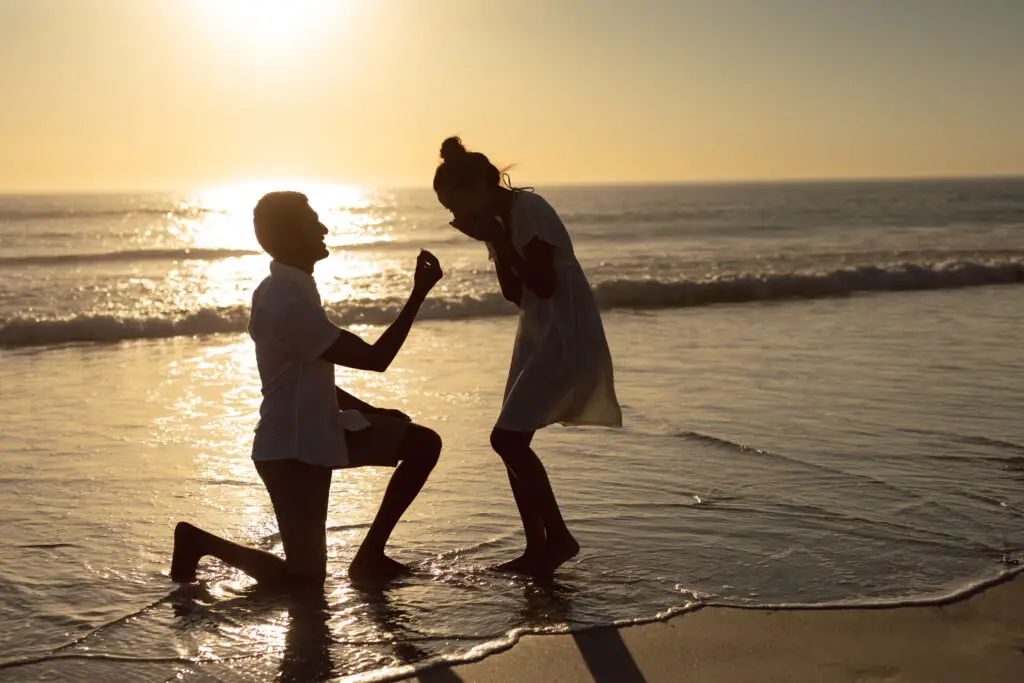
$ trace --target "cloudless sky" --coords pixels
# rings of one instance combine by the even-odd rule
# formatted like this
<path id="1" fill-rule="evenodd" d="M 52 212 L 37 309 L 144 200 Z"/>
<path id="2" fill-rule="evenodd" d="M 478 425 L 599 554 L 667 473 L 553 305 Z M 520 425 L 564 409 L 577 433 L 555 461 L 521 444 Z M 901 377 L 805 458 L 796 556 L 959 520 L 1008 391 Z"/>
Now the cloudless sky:
<path id="1" fill-rule="evenodd" d="M 366 185 L 429 185 L 442 137 L 455 133 L 500 164 L 517 163 L 516 179 L 536 183 L 1024 174 L 1024 0 L 0 0 L 0 191 L 188 188 L 270 178 L 300 178 Z"/>

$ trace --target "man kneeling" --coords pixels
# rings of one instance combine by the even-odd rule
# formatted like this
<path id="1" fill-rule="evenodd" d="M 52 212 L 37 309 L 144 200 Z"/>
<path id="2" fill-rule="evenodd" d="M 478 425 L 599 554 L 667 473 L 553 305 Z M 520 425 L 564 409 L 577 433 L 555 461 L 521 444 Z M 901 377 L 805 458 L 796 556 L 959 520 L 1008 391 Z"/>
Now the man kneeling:
<path id="1" fill-rule="evenodd" d="M 383 551 L 397 522 L 419 492 L 439 458 L 441 438 L 432 430 L 413 423 L 400 411 L 375 408 L 334 386 L 334 365 L 384 373 L 398 353 L 427 294 L 444 275 L 435 257 L 424 250 L 418 258 L 412 294 L 393 324 L 372 344 L 328 321 L 312 274 L 315 263 L 329 255 L 323 239 L 328 232 L 304 195 L 294 192 L 274 192 L 263 197 L 254 208 L 254 227 L 261 246 L 273 258 L 269 274 L 254 292 L 248 330 L 255 344 L 263 397 L 251 456 L 270 496 L 283 542 L 285 557 L 225 540 L 182 521 L 175 529 L 171 579 L 178 582 L 194 581 L 199 560 L 208 554 L 248 574 L 261 584 L 286 587 L 321 587 L 326 579 L 326 521 L 332 469 L 373 465 L 396 467 L 376 517 L 348 570 L 356 581 L 387 581 L 410 571 L 405 566 L 387 557 Z"/>

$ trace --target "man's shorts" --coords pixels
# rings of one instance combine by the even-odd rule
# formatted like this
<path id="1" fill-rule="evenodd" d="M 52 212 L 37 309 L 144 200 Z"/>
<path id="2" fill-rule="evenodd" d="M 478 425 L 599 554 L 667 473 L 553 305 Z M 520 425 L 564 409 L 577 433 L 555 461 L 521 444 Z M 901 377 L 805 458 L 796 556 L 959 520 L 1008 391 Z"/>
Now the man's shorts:
<path id="1" fill-rule="evenodd" d="M 326 570 L 326 523 L 331 475 L 331 468 L 313 465 L 292 459 L 255 461 L 255 466 L 268 491 L 279 524 L 289 574 L 298 582 L 322 583 Z M 366 416 L 371 425 L 362 430 L 346 433 L 350 467 L 369 466 L 397 466 L 401 455 L 401 445 L 411 423 L 401 419 L 371 414 Z"/>
<path id="2" fill-rule="evenodd" d="M 397 466 L 400 456 L 400 447 L 411 422 L 401 419 L 372 413 L 365 416 L 371 425 L 362 430 L 345 432 L 350 467 L 371 466 Z"/>

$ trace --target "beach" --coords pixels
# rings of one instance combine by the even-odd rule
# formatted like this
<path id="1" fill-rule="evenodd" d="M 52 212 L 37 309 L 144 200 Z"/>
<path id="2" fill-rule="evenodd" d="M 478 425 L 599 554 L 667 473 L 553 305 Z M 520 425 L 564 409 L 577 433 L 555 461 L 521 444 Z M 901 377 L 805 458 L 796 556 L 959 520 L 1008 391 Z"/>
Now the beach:
<path id="1" fill-rule="evenodd" d="M 1019 577 L 963 599 L 936 605 L 879 609 L 796 610 L 777 611 L 711 607 L 664 622 L 620 628 L 606 628 L 569 635 L 524 637 L 513 649 L 472 664 L 423 672 L 417 679 L 423 683 L 511 683 L 545 681 L 572 683 L 678 683 L 685 681 L 796 683 L 826 681 L 840 683 L 945 683 L 1018 681 L 1024 679 L 1024 581 Z"/>

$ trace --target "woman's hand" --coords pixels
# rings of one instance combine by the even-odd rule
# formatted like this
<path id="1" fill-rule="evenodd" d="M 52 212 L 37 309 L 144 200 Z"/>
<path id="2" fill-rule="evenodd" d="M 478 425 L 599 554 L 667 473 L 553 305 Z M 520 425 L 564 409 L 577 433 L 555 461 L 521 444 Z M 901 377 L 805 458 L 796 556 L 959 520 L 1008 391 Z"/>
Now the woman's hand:
<path id="1" fill-rule="evenodd" d="M 511 240 L 506 233 L 503 232 L 493 240 L 489 242 L 493 248 L 496 263 L 501 267 L 509 268 L 521 276 L 525 265 L 523 259 L 516 251 L 512 244 Z"/>
<path id="2" fill-rule="evenodd" d="M 468 215 L 456 216 L 449 224 L 464 234 L 473 239 L 486 242 L 495 242 L 503 237 L 507 238 L 507 234 L 495 216 Z"/>
<path id="3" fill-rule="evenodd" d="M 521 277 L 516 272 L 504 259 L 504 257 L 496 255 L 495 260 L 496 271 L 501 291 L 504 298 L 517 306 L 521 306 L 523 285 Z"/>
<path id="4" fill-rule="evenodd" d="M 495 260 L 504 298 L 520 305 L 523 285 L 542 299 L 548 299 L 554 294 L 557 284 L 557 277 L 554 262 L 554 247 L 538 238 L 534 238 L 526 245 L 522 257 L 513 247 L 509 241 L 506 245 L 494 244 Z"/>

